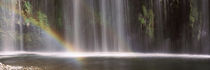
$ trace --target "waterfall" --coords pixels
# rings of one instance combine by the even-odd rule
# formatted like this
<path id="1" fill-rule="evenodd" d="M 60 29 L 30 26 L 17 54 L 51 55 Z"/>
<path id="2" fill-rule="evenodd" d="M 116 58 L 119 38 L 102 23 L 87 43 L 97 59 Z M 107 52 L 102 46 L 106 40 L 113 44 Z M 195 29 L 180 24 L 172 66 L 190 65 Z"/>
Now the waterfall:
<path id="1" fill-rule="evenodd" d="M 64 6 L 64 20 L 66 32 L 65 36 L 67 40 L 73 42 L 74 47 L 78 52 L 85 51 L 105 52 L 117 52 L 128 51 L 128 45 L 125 41 L 125 27 L 126 21 L 127 7 L 126 0 L 101 0 L 97 1 L 93 0 L 83 1 L 85 0 L 76 0 L 70 1 L 64 0 L 65 3 L 71 3 L 72 1 L 72 6 L 71 4 L 67 5 Z M 67 17 L 71 15 L 73 16 L 71 17 Z"/>
<path id="2" fill-rule="evenodd" d="M 23 41 L 24 43 L 23 38 L 24 40 L 23 35 L 23 23 L 22 25 L 23 21 L 21 16 L 19 16 L 18 19 L 18 27 L 19 25 L 18 32 L 19 30 L 18 34 L 19 33 L 18 37 L 19 35 L 18 45 L 19 43 L 19 51 L 24 51 L 24 46 Z M 17 2 L 18 8 L 18 12 L 21 12 L 22 8 L 21 5 L 21 1 L 18 0 Z M 21 13 L 19 14 L 22 15 Z"/>
<path id="3" fill-rule="evenodd" d="M 80 16 L 81 12 L 80 14 L 81 10 L 80 12 L 81 7 L 80 9 L 81 4 L 80 6 L 80 0 L 73 0 L 73 22 L 74 28 L 73 26 L 74 30 L 73 28 L 74 32 L 73 31 L 74 35 L 74 43 L 76 51 L 80 51 L 82 48 L 81 35 L 81 29 L 80 31 L 81 27 Z"/>
<path id="4" fill-rule="evenodd" d="M 202 9 L 201 8 L 202 16 L 202 21 L 201 19 L 202 23 L 201 30 L 201 35 L 202 39 L 201 37 L 202 43 L 202 52 L 204 53 L 208 53 L 210 48 L 209 45 L 210 45 L 209 42 L 209 36 L 208 38 L 209 34 L 209 18 L 210 20 L 209 15 L 209 8 L 206 7 L 209 7 L 209 1 L 207 0 L 203 0 L 201 1 L 202 3 L 202 7 L 201 5 Z"/>
<path id="5" fill-rule="evenodd" d="M 209 0 L 199 0 L 201 1 L 193 0 L 126 0 L 0 0 L 0 51 L 33 51 L 38 52 L 42 51 L 49 52 L 47 51 L 56 52 L 69 52 L 66 50 L 70 48 L 70 52 L 153 52 L 174 53 L 209 53 L 209 41 L 210 43 L 209 35 L 210 31 L 209 26 L 209 9 L 206 7 L 209 7 Z"/>
<path id="6" fill-rule="evenodd" d="M 102 36 L 102 43 L 103 51 L 108 52 L 110 51 L 108 50 L 117 51 L 124 51 L 128 49 L 128 48 L 124 47 L 126 46 L 124 41 L 125 35 L 125 30 L 124 26 L 126 21 L 125 20 L 125 16 L 126 18 L 125 14 L 128 14 L 124 11 L 126 11 L 125 0 L 101 0 L 101 20 L 102 32 L 101 30 Z M 110 35 L 111 33 L 111 37 Z M 111 38 L 112 37 L 114 38 Z"/>
<path id="7" fill-rule="evenodd" d="M 22 36 L 19 37 L 19 39 L 17 39 L 18 33 L 19 35 L 22 34 L 22 30 L 21 27 L 22 29 L 20 22 L 21 24 L 21 18 L 17 16 L 17 12 L 21 11 L 20 5 L 20 1 L 18 0 L 1 0 L 1 4 L 2 3 L 0 10 L 1 10 L 0 16 L 1 14 L 0 18 L 1 22 L 0 20 L 1 26 L 1 34 L 0 32 L 1 38 L 1 51 L 19 51 L 23 49 L 23 47 L 22 49 L 23 45 Z M 19 25 L 20 27 L 20 29 L 18 30 L 16 30 L 16 25 Z M 19 8 L 16 7 L 19 6 Z"/>

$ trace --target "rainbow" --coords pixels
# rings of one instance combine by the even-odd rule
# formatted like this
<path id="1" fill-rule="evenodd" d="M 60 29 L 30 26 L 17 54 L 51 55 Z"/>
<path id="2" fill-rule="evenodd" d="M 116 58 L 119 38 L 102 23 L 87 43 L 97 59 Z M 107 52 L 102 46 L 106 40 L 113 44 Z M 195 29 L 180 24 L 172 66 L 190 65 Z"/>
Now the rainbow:
<path id="1" fill-rule="evenodd" d="M 46 56 L 50 56 L 59 55 L 56 57 L 78 57 L 76 58 L 75 59 L 76 63 L 78 63 L 78 65 L 82 64 L 82 59 L 84 59 L 79 57 L 125 57 L 123 58 L 128 57 L 135 57 L 133 58 L 138 57 L 138 58 L 141 57 L 165 57 L 169 58 L 167 57 L 182 58 L 191 58 L 206 59 L 210 59 L 210 55 L 191 54 L 175 54 L 159 53 L 130 53 L 114 52 L 116 53 L 112 52 L 109 53 L 103 52 L 96 53 L 98 52 L 92 53 L 73 53 L 77 51 L 74 50 L 74 45 L 64 39 L 61 35 L 51 28 L 49 26 L 45 25 L 41 25 L 40 27 L 39 22 L 39 21 L 35 19 L 36 18 L 30 16 L 31 20 L 29 21 L 33 23 L 30 23 L 38 27 L 39 27 L 44 31 L 50 36 L 55 39 L 56 39 L 57 43 L 58 42 L 69 51 L 71 52 L 69 53 L 70 52 L 66 53 L 47 53 L 31 52 L 24 52 L 20 53 L 16 52 L 11 52 L 1 53 L 0 55 L 7 55 L 12 54 L 10 55 L 16 54 L 14 55 L 19 54 L 37 54 Z M 25 20 L 30 17 L 28 17 L 24 14 L 23 15 L 22 11 L 15 9 L 8 8 L 7 6 L 2 5 L 1 1 L 0 3 L 0 7 L 3 8 L 5 8 L 9 10 L 9 11 L 13 11 L 17 14 L 21 16 Z M 112 33 L 114 33 L 113 31 Z M 124 41 L 123 39 L 122 41 Z"/>
<path id="2" fill-rule="evenodd" d="M 25 21 L 29 18 L 31 23 L 29 24 L 31 24 L 42 29 L 44 32 L 47 32 L 45 33 L 55 39 L 58 43 L 64 47 L 67 51 L 72 52 L 79 52 L 77 51 L 76 51 L 74 47 L 76 47 L 70 42 L 66 41 L 64 37 L 63 37 L 55 30 L 50 27 L 46 25 L 45 26 L 43 22 L 42 24 L 44 25 L 39 25 L 40 23 L 34 16 L 28 15 L 23 13 L 22 10 L 18 10 L 17 8 L 13 9 L 12 9 L 7 6 L 1 4 L 4 4 L 0 2 L 0 6 L 9 10 L 9 11 L 13 11 L 17 14 L 21 16 Z M 83 6 L 88 9 L 88 12 L 95 14 L 95 15 L 99 13 L 95 12 L 94 11 L 94 10 L 88 6 Z M 113 31 L 112 28 L 109 28 L 109 30 L 113 35 L 114 36 L 117 38 L 116 32 Z M 119 40 L 123 42 L 124 42 L 125 45 L 123 46 L 128 47 L 128 45 L 124 39 Z M 82 2 L 80 2 L 84 5 L 86 5 L 86 3 Z M 131 51 L 130 48 L 129 51 Z"/>
<path id="3" fill-rule="evenodd" d="M 71 51 L 67 54 L 70 55 L 76 55 L 73 53 L 69 53 L 71 52 L 75 52 L 75 51 L 72 44 L 69 42 L 65 41 L 65 39 L 54 30 L 48 26 L 46 25 L 41 25 L 43 26 L 38 25 L 39 21 L 35 19 L 36 18 L 30 16 L 30 17 L 31 18 L 33 19 L 29 21 L 32 23 L 29 23 L 37 27 L 38 27 L 42 30 L 47 33 L 47 35 L 52 37 L 53 38 L 61 45 L 68 51 Z M 29 18 L 28 16 L 27 18 L 27 16 L 23 14 L 22 10 L 12 9 L 6 6 L 2 5 L 1 1 L 0 3 L 0 7 L 3 8 L 4 8 L 10 11 L 14 11 L 14 13 L 21 16 L 24 20 L 24 21 L 28 18 Z M 83 64 L 83 61 L 81 61 L 85 58 L 71 58 L 74 62 L 75 63 L 76 63 L 80 68 L 81 64 Z M 20 53 L 24 54 L 31 53 L 29 52 L 19 51 L 21 52 L 5 52 L 8 53 Z M 53 54 L 53 56 L 64 55 L 62 54 Z M 39 52 L 36 52 L 32 54 L 36 54 Z"/>
<path id="4" fill-rule="evenodd" d="M 74 52 L 74 49 L 72 44 L 66 41 L 65 40 L 61 35 L 58 34 L 60 33 L 58 33 L 54 30 L 48 26 L 45 25 L 41 26 L 38 25 L 39 22 L 37 20 L 33 19 L 32 21 L 31 19 L 32 24 L 38 27 L 39 27 L 49 35 L 56 39 L 59 43 L 65 47 L 68 51 Z M 27 17 L 23 15 L 25 17 L 23 17 L 26 21 Z"/>
<path id="5" fill-rule="evenodd" d="M 40 27 L 39 23 L 41 23 L 32 16 L 26 17 L 28 16 L 24 15 L 22 11 L 15 9 L 17 8 L 13 9 L 12 9 L 8 7 L 3 5 L 4 4 L 0 2 L 0 4 L 1 8 L 5 8 L 10 11 L 13 11 L 17 14 L 21 16 L 22 16 L 23 19 L 26 20 L 29 18 L 31 18 L 30 22 L 32 22 L 30 24 L 34 25 L 40 28 L 53 38 L 57 40 L 55 41 L 57 41 L 63 46 L 67 49 L 67 51 L 75 52 L 73 51 L 75 51 L 72 44 L 69 42 L 65 41 L 65 39 L 54 30 L 48 26 L 46 25 L 41 25 Z"/>

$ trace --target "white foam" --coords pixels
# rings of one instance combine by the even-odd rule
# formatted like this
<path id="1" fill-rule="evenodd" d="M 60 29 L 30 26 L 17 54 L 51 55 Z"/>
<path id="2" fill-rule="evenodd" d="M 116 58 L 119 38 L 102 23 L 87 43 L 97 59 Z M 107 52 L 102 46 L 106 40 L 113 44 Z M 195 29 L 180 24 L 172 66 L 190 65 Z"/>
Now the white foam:
<path id="1" fill-rule="evenodd" d="M 107 57 L 122 58 L 141 58 L 154 57 L 169 58 L 189 58 L 196 59 L 194 58 L 199 59 L 210 59 L 210 55 L 194 54 L 178 54 L 162 53 L 138 53 L 122 52 L 93 52 L 95 53 L 87 52 L 81 52 L 83 53 L 77 52 L 72 52 L 74 53 L 68 52 L 1 52 L 0 55 L 0 57 L 5 56 L 11 56 L 9 57 L 16 56 L 22 54 L 33 54 L 43 56 L 56 57 L 60 57 L 65 58 L 65 57 L 69 58 L 71 57 L 78 58 L 93 57 Z"/>

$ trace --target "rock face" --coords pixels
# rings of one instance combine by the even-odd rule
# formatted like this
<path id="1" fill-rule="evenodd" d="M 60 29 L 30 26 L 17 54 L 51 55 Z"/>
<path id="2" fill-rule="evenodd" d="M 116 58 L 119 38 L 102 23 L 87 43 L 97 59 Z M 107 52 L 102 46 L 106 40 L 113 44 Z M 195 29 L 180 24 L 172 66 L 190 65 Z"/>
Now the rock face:
<path id="1" fill-rule="evenodd" d="M 16 66 L 8 65 L 1 63 L 0 64 L 0 70 L 45 70 L 38 67 L 32 66 L 29 67 L 25 66 Z"/>

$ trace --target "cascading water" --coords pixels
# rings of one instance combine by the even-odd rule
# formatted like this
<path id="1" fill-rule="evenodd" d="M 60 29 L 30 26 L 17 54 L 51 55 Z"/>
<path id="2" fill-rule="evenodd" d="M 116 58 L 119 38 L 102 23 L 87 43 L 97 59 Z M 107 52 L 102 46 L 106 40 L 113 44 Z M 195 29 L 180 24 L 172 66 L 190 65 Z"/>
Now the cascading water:
<path id="1" fill-rule="evenodd" d="M 74 35 L 74 39 L 73 40 L 75 41 L 73 41 L 75 45 L 76 51 L 79 51 L 83 49 L 82 47 L 83 43 L 81 40 L 82 40 L 81 37 L 82 37 L 81 32 L 81 28 L 80 30 L 81 26 L 80 19 L 80 14 L 81 10 L 80 12 L 81 7 L 80 9 L 81 4 L 80 6 L 80 0 L 73 0 L 73 22 L 74 28 L 73 26 L 74 30 L 73 28 L 74 32 L 73 31 Z"/>
<path id="2" fill-rule="evenodd" d="M 21 19 L 22 21 L 21 17 L 18 17 L 18 15 L 16 13 L 21 11 L 20 2 L 19 0 L 1 0 L 1 5 L 0 9 L 1 9 L 0 13 L 1 17 L 0 18 L 1 22 L 0 20 L 1 28 L 1 51 L 21 51 L 23 48 L 23 42 L 22 38 L 23 39 L 21 35 L 22 35 L 22 27 L 21 22 L 22 24 Z M 15 26 L 19 26 L 19 30 L 17 27 Z"/>
<path id="3" fill-rule="evenodd" d="M 206 0 L 0 0 L 0 70 L 75 70 L 148 70 L 210 70 L 210 46 L 210 38 L 209 9 L 208 9 L 210 1 Z"/>
<path id="4" fill-rule="evenodd" d="M 72 52 L 145 52 L 149 53 L 152 52 L 156 53 L 160 52 L 167 53 L 209 53 L 209 49 L 208 45 L 209 39 L 209 16 L 204 16 L 209 14 L 209 10 L 205 8 L 208 7 L 209 1 L 204 0 L 200 1 L 192 0 L 194 1 L 185 1 L 177 2 L 179 1 L 159 0 L 148 0 L 150 1 L 142 0 L 138 1 L 120 0 L 63 0 L 59 1 L 53 0 L 30 0 L 32 1 L 24 0 L 1 0 L 1 9 L 0 13 L 1 17 L 1 51 L 33 51 L 38 52 L 42 51 L 61 52 L 66 52 L 66 48 L 70 48 Z M 196 4 L 201 3 L 203 4 Z M 181 17 L 183 18 L 176 18 Z"/>
<path id="5" fill-rule="evenodd" d="M 128 45 L 126 44 L 125 39 L 125 27 L 126 21 L 127 19 L 125 18 L 127 13 L 126 10 L 127 7 L 126 0 L 100 0 L 95 2 L 95 0 L 84 1 L 82 0 L 73 0 L 72 3 L 74 5 L 70 6 L 63 6 L 65 7 L 63 15 L 64 15 L 64 18 L 72 14 L 73 16 L 71 20 L 71 18 L 67 19 L 64 19 L 65 25 L 66 26 L 65 31 L 72 31 L 73 31 L 71 36 L 68 32 L 66 32 L 66 39 L 70 39 L 69 37 L 70 35 L 72 39 L 75 47 L 76 51 L 80 51 L 105 52 L 122 52 L 129 51 Z M 70 3 L 71 3 L 71 1 L 65 1 L 63 2 Z M 96 7 L 99 6 L 98 8 Z"/>

